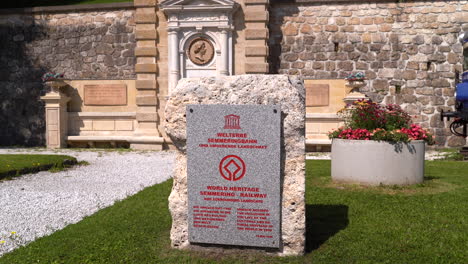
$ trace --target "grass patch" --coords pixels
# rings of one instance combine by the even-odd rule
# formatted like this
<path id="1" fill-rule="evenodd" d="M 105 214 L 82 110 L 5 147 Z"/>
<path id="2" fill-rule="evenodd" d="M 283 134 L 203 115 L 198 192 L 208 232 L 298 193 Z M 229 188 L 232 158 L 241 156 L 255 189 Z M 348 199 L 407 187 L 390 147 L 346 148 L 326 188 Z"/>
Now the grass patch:
<path id="1" fill-rule="evenodd" d="M 129 153 L 147 153 L 156 152 L 160 152 L 162 151 L 150 150 L 137 150 L 129 148 L 122 148 L 116 147 L 118 148 L 114 148 L 108 147 L 110 148 L 76 148 L 58 149 L 54 150 L 56 154 L 57 153 L 62 153 L 62 152 L 66 153 L 67 151 L 80 152 L 87 152 L 106 153 L 118 153 L 122 154 Z"/>
<path id="2" fill-rule="evenodd" d="M 439 152 L 438 155 L 437 154 L 439 160 L 458 161 L 463 161 L 465 157 L 460 153 L 460 149 L 456 148 L 448 148 L 446 149 L 442 149 L 437 152 Z"/>
<path id="3" fill-rule="evenodd" d="M 2 179 L 14 177 L 29 173 L 33 173 L 46 170 L 49 170 L 53 172 L 57 172 L 69 167 L 70 166 L 77 164 L 76 158 L 70 156 L 62 155 L 47 155 L 15 154 L 4 154 L 0 156 L 0 180 Z M 81 162 L 80 165 L 85 165 L 85 163 Z"/>
<path id="4" fill-rule="evenodd" d="M 406 186 L 392 185 L 369 186 L 357 184 L 341 182 L 333 182 L 330 176 L 331 172 L 326 170 L 326 174 L 322 174 L 318 177 L 314 177 L 310 179 L 313 185 L 318 187 L 360 192 L 366 192 L 378 194 L 403 195 L 437 194 L 435 193 L 447 192 L 459 187 L 459 185 L 443 180 L 441 177 L 436 175 L 432 176 L 431 171 L 427 172 L 423 183 Z M 330 164 L 329 160 L 325 163 Z M 430 162 L 425 165 L 429 166 Z"/>
<path id="5" fill-rule="evenodd" d="M 435 185 L 448 184 L 453 187 L 446 191 L 437 193 L 420 191 L 411 194 L 401 193 L 388 194 L 385 189 L 339 189 L 319 182 L 330 180 L 330 161 L 318 160 L 309 160 L 306 164 L 307 254 L 302 257 L 277 257 L 241 254 L 224 256 L 219 254 L 171 250 L 169 236 L 171 220 L 167 207 L 167 198 L 171 190 L 172 180 L 150 187 L 135 195 L 49 236 L 45 237 L 0 258 L 0 263 L 180 263 L 381 263 L 464 263 L 468 258 L 468 207 L 465 202 L 468 195 L 468 163 L 462 162 L 436 161 L 426 162 L 426 175 Z M 436 186 L 404 187 L 430 189 Z"/>

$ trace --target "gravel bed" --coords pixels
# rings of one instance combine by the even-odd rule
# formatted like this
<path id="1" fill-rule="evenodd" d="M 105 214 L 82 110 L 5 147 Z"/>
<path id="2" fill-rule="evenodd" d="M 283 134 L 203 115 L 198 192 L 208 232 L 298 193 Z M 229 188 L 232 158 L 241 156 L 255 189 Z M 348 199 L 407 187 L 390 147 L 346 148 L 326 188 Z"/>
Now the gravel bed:
<path id="1" fill-rule="evenodd" d="M 175 158 L 175 152 L 97 151 L 83 151 L 69 150 L 49 151 L 42 149 L 0 149 L 0 154 L 26 153 L 31 154 L 60 154 L 74 156 L 80 161 L 87 161 L 91 164 L 87 166 L 78 166 L 58 173 L 42 172 L 22 176 L 9 181 L 0 181 L 0 256 L 18 247 L 33 241 L 37 238 L 48 235 L 82 219 L 98 211 L 140 191 L 146 187 L 162 182 L 171 177 Z"/>

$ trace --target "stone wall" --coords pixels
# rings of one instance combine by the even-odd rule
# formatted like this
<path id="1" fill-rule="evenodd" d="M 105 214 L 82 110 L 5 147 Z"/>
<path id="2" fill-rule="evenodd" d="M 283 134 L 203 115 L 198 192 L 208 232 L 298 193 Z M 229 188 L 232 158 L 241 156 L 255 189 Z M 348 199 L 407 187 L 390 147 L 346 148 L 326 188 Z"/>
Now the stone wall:
<path id="1" fill-rule="evenodd" d="M 134 53 L 135 45 L 133 4 L 129 4 L 119 4 L 76 7 L 56 7 L 14 10 L 2 10 L 0 17 L 0 82 L 0 145 L 44 145 L 45 141 L 44 137 L 45 129 L 44 107 L 39 97 L 45 94 L 46 90 L 40 79 L 43 73 L 51 71 L 62 73 L 69 79 L 135 79 L 134 69 L 135 61 Z"/>
<path id="2" fill-rule="evenodd" d="M 465 144 L 465 140 L 460 137 L 451 136 L 446 123 L 440 121 L 440 111 L 453 109 L 455 102 L 454 93 L 458 75 L 462 70 L 462 46 L 457 38 L 462 32 L 468 30 L 468 1 L 400 1 L 399 3 L 383 1 L 369 1 L 365 3 L 354 1 L 325 2 L 303 0 L 302 3 L 273 3 L 270 9 L 270 54 L 271 72 L 295 75 L 301 75 L 305 78 L 317 79 L 344 78 L 349 72 L 364 71 L 369 80 L 365 92 L 369 97 L 378 102 L 399 104 L 414 117 L 414 121 L 435 132 L 437 145 L 460 146 Z"/>

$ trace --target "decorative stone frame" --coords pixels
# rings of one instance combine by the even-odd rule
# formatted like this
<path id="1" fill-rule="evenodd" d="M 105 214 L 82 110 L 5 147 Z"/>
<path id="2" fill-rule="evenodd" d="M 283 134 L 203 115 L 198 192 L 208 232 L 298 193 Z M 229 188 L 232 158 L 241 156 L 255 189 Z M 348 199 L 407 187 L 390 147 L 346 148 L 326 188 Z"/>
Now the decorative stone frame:
<path id="1" fill-rule="evenodd" d="M 193 38 L 202 36 L 211 40 L 215 50 L 215 58 L 209 65 L 197 67 L 202 70 L 212 67 L 215 70 L 216 76 L 223 76 L 232 75 L 233 67 L 233 41 L 232 37 L 233 23 L 233 14 L 236 10 L 238 6 L 233 0 L 215 0 L 211 1 L 203 0 L 199 1 L 193 0 L 167 0 L 160 3 L 160 8 L 164 11 L 167 16 L 168 36 L 168 94 L 174 89 L 179 79 L 187 76 L 187 69 L 185 64 L 187 56 L 185 50 L 186 46 Z"/>
<path id="2" fill-rule="evenodd" d="M 185 42 L 185 46 L 184 50 L 186 50 L 186 56 L 188 56 L 192 64 L 199 66 L 204 66 L 212 64 L 214 60 L 213 59 L 215 58 L 214 54 L 212 54 L 212 56 L 208 62 L 204 63 L 198 64 L 191 59 L 190 56 L 190 50 L 192 46 L 193 45 L 198 41 L 207 41 L 213 50 L 213 53 L 214 53 L 215 50 L 213 45 L 213 41 L 209 39 L 204 36 L 192 36 L 190 41 Z"/>
<path id="3" fill-rule="evenodd" d="M 179 41 L 179 47 L 181 47 L 179 52 L 180 68 L 180 78 L 184 78 L 189 77 L 187 71 L 190 70 L 194 71 L 199 70 L 208 70 L 218 71 L 219 63 L 218 63 L 221 59 L 222 61 L 220 48 L 219 44 L 220 42 L 216 34 L 209 32 L 202 33 L 196 32 L 183 32 L 181 37 Z M 197 65 L 191 62 L 190 58 L 188 58 L 188 49 L 191 43 L 198 38 L 202 38 L 206 39 L 211 42 L 214 49 L 214 55 L 211 61 L 204 65 Z M 230 75 L 230 69 L 229 72 L 225 73 L 220 72 L 216 75 Z M 191 64 L 188 66 L 191 68 L 187 68 L 187 64 Z"/>

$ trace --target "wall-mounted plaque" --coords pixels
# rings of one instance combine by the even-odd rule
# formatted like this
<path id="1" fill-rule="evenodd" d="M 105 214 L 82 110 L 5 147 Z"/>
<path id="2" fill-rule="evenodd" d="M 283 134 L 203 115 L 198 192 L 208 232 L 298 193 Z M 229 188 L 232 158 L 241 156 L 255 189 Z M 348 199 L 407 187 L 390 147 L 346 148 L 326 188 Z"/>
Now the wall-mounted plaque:
<path id="1" fill-rule="evenodd" d="M 112 106 L 127 105 L 127 88 L 125 84 L 106 84 L 102 85 L 84 85 L 84 105 L 101 106 Z"/>
<path id="2" fill-rule="evenodd" d="M 319 84 L 307 83 L 305 84 L 306 92 L 306 106 L 310 107 L 325 106 L 329 106 L 329 84 Z"/>
<path id="3" fill-rule="evenodd" d="M 235 245 L 278 248 L 280 244 L 281 199 L 280 182 L 281 111 L 278 105 L 187 105 L 187 156 L 189 239 L 190 243 L 201 243 Z"/>
<path id="4" fill-rule="evenodd" d="M 188 46 L 187 55 L 191 62 L 192 62 L 197 65 L 202 66 L 208 64 L 212 59 L 214 55 L 214 49 L 213 45 L 210 40 L 206 38 L 200 37 L 193 39 Z"/>

